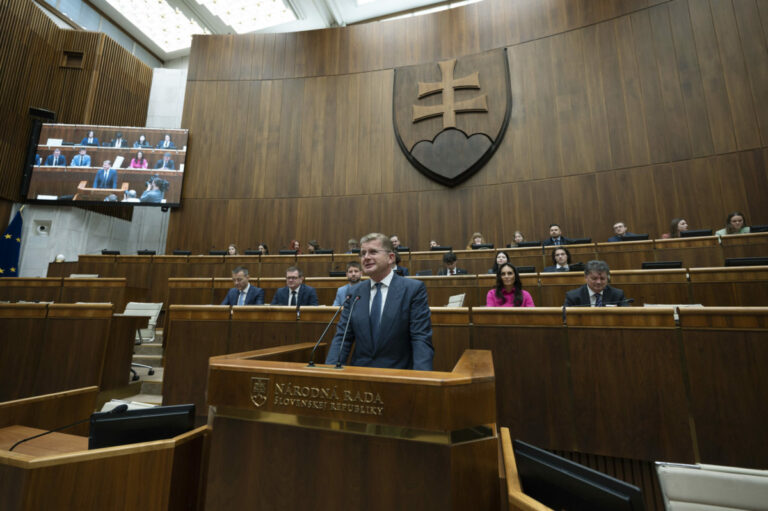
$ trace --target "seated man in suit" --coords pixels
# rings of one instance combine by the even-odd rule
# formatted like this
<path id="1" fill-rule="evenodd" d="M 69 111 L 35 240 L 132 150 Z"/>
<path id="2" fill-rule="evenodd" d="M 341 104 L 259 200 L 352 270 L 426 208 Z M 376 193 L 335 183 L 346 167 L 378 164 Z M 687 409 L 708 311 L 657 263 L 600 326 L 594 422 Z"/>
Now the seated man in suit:
<path id="1" fill-rule="evenodd" d="M 46 166 L 66 166 L 66 161 L 65 157 L 61 154 L 60 149 L 56 148 L 53 153 L 46 158 L 45 163 Z"/>
<path id="2" fill-rule="evenodd" d="M 165 134 L 163 140 L 159 141 L 155 148 L 168 149 L 175 149 L 175 145 L 171 140 L 170 134 Z"/>
<path id="3" fill-rule="evenodd" d="M 398 236 L 396 234 L 390 236 L 390 240 L 394 250 L 397 251 L 397 249 L 400 245 L 400 241 Z"/>
<path id="4" fill-rule="evenodd" d="M 111 160 L 104 160 L 102 169 L 97 172 L 93 182 L 93 188 L 106 188 L 113 189 L 117 188 L 117 172 L 111 168 Z"/>
<path id="5" fill-rule="evenodd" d="M 345 305 L 326 359 L 326 364 L 345 363 L 353 343 L 355 347 L 350 364 L 359 366 L 423 370 L 432 370 L 434 351 L 432 344 L 432 330 L 426 288 L 423 282 L 400 277 L 392 269 L 395 263 L 394 247 L 386 235 L 372 232 L 361 239 L 361 261 L 364 273 L 371 278 L 352 287 L 353 299 Z"/>
<path id="6" fill-rule="evenodd" d="M 403 276 L 409 276 L 409 272 L 408 268 L 400 266 L 401 261 L 401 257 L 400 257 L 399 253 L 395 252 L 395 265 L 393 269 L 398 275 Z"/>
<path id="7" fill-rule="evenodd" d="M 362 276 L 361 264 L 357 262 L 349 262 L 346 267 L 346 274 L 348 283 L 338 288 L 336 296 L 333 303 L 333 306 L 337 307 L 343 304 L 345 299 L 350 292 L 351 287 L 359 282 Z"/>
<path id="8" fill-rule="evenodd" d="M 437 271 L 437 275 L 456 275 L 467 274 L 467 271 L 463 269 L 457 267 L 457 256 L 452 252 L 447 252 L 443 255 L 443 259 L 444 267 Z"/>
<path id="9" fill-rule="evenodd" d="M 624 222 L 618 222 L 613 225 L 613 228 L 615 235 L 611 237 L 606 241 L 611 242 L 619 242 L 624 241 L 624 235 L 633 235 L 633 233 L 629 232 Z"/>
<path id="10" fill-rule="evenodd" d="M 543 242 L 543 246 L 553 246 L 566 245 L 572 241 L 563 236 L 559 224 L 550 224 L 549 229 L 550 237 Z"/>
<path id="11" fill-rule="evenodd" d="M 70 164 L 72 166 L 84 166 L 89 167 L 91 164 L 91 157 L 87 153 L 86 148 L 80 148 L 79 154 L 74 156 Z"/>
<path id="12" fill-rule="evenodd" d="M 592 260 L 587 263 L 585 269 L 585 276 L 586 284 L 576 289 L 566 292 L 564 306 L 571 306 L 596 307 L 611 306 L 628 306 L 629 304 L 625 298 L 623 291 L 608 285 L 610 274 L 609 266 L 604 261 L 596 260 Z"/>
<path id="13" fill-rule="evenodd" d="M 249 273 L 247 268 L 240 266 L 232 270 L 232 279 L 235 287 L 229 290 L 225 298 L 220 304 L 233 306 L 242 305 L 263 305 L 265 293 L 263 289 L 249 285 Z"/>
<path id="14" fill-rule="evenodd" d="M 175 166 L 174 161 L 170 159 L 170 153 L 165 153 L 163 159 L 156 161 L 155 169 L 162 169 L 175 170 Z"/>
<path id="15" fill-rule="evenodd" d="M 557 247 L 552 251 L 551 257 L 553 264 L 552 266 L 548 266 L 543 269 L 543 272 L 568 272 L 571 261 L 571 255 L 567 248 L 563 247 Z"/>
<path id="16" fill-rule="evenodd" d="M 94 132 L 93 131 L 89 131 L 87 136 L 80 141 L 80 145 L 87 146 L 98 146 L 99 144 L 99 139 L 94 136 Z"/>
<path id="17" fill-rule="evenodd" d="M 303 285 L 304 273 L 298 268 L 293 266 L 286 269 L 286 286 L 277 290 L 271 302 L 271 305 L 306 306 L 315 306 L 319 305 L 319 301 L 315 289 L 307 285 Z"/>
<path id="18" fill-rule="evenodd" d="M 127 140 L 123 138 L 123 134 L 121 132 L 117 132 L 116 134 L 116 138 L 111 140 L 109 144 L 109 147 L 114 147 L 119 148 L 128 147 L 128 142 Z"/>

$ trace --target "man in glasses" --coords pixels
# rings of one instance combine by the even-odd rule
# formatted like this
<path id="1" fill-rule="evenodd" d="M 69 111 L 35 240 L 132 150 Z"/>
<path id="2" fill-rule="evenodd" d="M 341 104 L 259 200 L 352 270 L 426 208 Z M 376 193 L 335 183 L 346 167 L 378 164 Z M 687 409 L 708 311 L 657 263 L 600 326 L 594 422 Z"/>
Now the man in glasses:
<path id="1" fill-rule="evenodd" d="M 299 268 L 293 266 L 286 269 L 286 286 L 277 290 L 271 302 L 271 305 L 304 306 L 315 306 L 319 305 L 318 298 L 315 289 L 310 286 L 303 284 L 304 274 Z"/>
<path id="2" fill-rule="evenodd" d="M 361 239 L 360 257 L 363 273 L 368 276 L 369 280 L 358 283 L 349 290 L 350 299 L 345 306 L 326 359 L 326 364 L 345 363 L 354 342 L 355 348 L 350 364 L 360 366 L 422 370 L 432 370 L 434 351 L 432 344 L 432 330 L 426 288 L 423 282 L 402 277 L 394 273 L 395 256 L 393 244 L 385 234 L 371 233 Z M 345 329 L 346 336 L 342 345 Z"/>

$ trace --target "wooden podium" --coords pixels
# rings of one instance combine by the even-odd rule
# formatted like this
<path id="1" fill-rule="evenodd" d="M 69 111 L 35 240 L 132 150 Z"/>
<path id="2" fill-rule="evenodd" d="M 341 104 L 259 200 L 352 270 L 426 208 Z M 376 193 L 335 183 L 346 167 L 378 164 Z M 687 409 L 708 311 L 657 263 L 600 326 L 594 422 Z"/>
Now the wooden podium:
<path id="1" fill-rule="evenodd" d="M 307 366 L 312 345 L 308 343 L 210 358 L 208 387 L 209 423 L 212 429 L 206 510 L 257 509 L 297 510 L 302 509 L 430 510 L 499 509 L 498 444 L 495 425 L 495 379 L 490 351 L 467 350 L 450 373 L 353 367 Z M 315 359 L 324 360 L 325 352 L 320 349 Z"/>

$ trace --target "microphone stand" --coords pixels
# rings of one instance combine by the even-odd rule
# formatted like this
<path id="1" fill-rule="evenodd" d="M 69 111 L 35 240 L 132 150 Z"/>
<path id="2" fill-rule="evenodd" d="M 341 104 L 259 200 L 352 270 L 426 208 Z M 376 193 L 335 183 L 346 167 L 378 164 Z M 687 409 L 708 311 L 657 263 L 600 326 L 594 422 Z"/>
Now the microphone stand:
<path id="1" fill-rule="evenodd" d="M 316 342 L 311 353 L 311 357 L 307 367 L 315 367 L 314 359 L 315 357 L 315 353 L 320 343 L 333 323 L 333 322 L 344 307 L 349 301 L 352 295 L 347 295 L 341 306 L 337 310 L 327 325 L 319 338 Z"/>
<path id="2" fill-rule="evenodd" d="M 348 329 L 351 322 L 352 316 L 353 311 L 356 304 L 360 299 L 360 295 L 357 295 L 351 305 L 350 312 L 344 332 L 342 337 L 342 341 L 340 346 L 339 357 L 336 364 L 335 369 L 342 369 L 343 367 L 342 363 L 343 347 L 345 342 Z"/>

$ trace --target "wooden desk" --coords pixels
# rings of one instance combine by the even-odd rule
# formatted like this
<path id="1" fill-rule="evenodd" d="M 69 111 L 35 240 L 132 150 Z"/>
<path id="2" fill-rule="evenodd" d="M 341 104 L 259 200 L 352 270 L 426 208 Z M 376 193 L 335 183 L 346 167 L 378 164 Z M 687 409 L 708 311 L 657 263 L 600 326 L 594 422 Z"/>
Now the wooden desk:
<path id="1" fill-rule="evenodd" d="M 752 266 L 748 267 L 689 268 L 691 297 L 691 303 L 698 303 L 708 306 L 768 306 L 768 266 Z"/>
<path id="2" fill-rule="evenodd" d="M 47 302 L 60 300 L 62 282 L 62 278 L 58 277 L 38 278 L 0 277 L 0 301 L 38 301 Z"/>
<path id="3" fill-rule="evenodd" d="M 625 297 L 634 299 L 633 306 L 641 306 L 645 304 L 671 304 L 690 303 L 688 273 L 686 269 L 663 269 L 659 270 L 623 270 L 611 271 L 611 285 L 624 291 Z"/>
<path id="4" fill-rule="evenodd" d="M 757 257 L 763 257 L 768 256 L 768 233 L 753 233 L 748 234 L 740 234 L 721 236 L 721 245 L 724 258 Z"/>
<path id="5" fill-rule="evenodd" d="M 703 267 L 722 266 L 724 262 L 723 254 L 719 244 L 720 239 L 716 236 L 701 237 L 658 239 L 654 240 L 654 249 L 656 261 L 682 261 L 683 267 Z"/>
<path id="6" fill-rule="evenodd" d="M 596 258 L 603 260 L 614 270 L 623 270 L 640 269 L 643 262 L 648 262 L 655 261 L 654 248 L 654 244 L 653 240 L 647 240 L 643 241 L 632 241 L 622 242 L 600 243 L 596 243 Z"/>
<path id="7" fill-rule="evenodd" d="M 11 452 L 32 457 L 51 456 L 88 450 L 88 437 L 56 432 L 22 443 Z M 7 450 L 20 440 L 43 433 L 49 430 L 17 425 L 0 428 L 0 450 Z"/>

